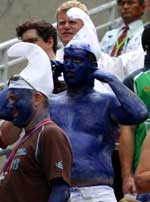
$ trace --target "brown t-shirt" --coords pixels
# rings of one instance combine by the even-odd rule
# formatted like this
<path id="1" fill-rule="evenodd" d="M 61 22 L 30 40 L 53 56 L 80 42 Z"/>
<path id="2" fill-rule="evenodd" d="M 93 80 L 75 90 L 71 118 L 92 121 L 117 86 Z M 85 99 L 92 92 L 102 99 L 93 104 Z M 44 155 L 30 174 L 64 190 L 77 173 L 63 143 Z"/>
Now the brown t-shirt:
<path id="1" fill-rule="evenodd" d="M 44 130 L 40 133 L 41 129 L 40 129 L 18 148 L 14 159 L 11 165 L 11 169 L 10 169 L 9 173 L 4 180 L 0 185 L 0 202 L 48 202 L 50 191 L 50 181 L 55 178 L 62 178 L 66 183 L 70 184 L 71 173 L 72 155 L 70 145 L 62 129 L 60 129 L 55 123 L 52 123 L 45 125 Z"/>

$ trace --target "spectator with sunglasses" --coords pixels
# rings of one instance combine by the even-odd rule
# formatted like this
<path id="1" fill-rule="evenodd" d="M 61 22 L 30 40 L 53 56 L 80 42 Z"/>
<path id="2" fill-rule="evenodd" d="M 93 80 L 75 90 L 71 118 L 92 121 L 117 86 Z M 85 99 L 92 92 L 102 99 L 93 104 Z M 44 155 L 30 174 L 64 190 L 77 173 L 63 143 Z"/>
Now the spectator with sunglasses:
<path id="1" fill-rule="evenodd" d="M 20 139 L 10 154 L 0 173 L 0 200 L 10 202 L 14 201 L 27 202 L 25 201 L 31 202 L 35 201 L 42 202 L 67 202 L 70 195 L 70 180 L 71 174 L 72 154 L 69 142 L 63 130 L 60 128 L 51 120 L 49 112 L 49 102 L 48 100 L 53 90 L 53 79 L 50 62 L 46 53 L 37 45 L 30 43 L 20 42 L 11 47 L 8 51 L 9 56 L 14 57 L 26 57 L 29 62 L 27 66 L 22 71 L 20 74 L 11 78 L 8 83 L 8 89 L 1 93 L 2 98 L 7 104 L 7 112 L 3 118 L 12 122 L 17 127 L 25 130 L 25 134 Z M 36 68 L 38 68 L 38 73 L 36 69 Z"/>

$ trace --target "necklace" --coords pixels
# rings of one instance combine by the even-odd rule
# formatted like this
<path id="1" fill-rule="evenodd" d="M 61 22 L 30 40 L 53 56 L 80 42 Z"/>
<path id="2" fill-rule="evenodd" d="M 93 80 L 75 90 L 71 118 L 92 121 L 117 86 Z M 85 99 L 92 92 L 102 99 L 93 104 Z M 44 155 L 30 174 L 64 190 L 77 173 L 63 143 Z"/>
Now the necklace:
<path id="1" fill-rule="evenodd" d="M 4 165 L 0 174 L 0 183 L 4 180 L 10 169 L 11 164 L 19 147 L 28 139 L 33 135 L 34 135 L 36 131 L 44 125 L 48 124 L 46 123 L 51 123 L 51 122 L 50 118 L 46 118 L 48 119 L 45 119 L 40 122 L 32 129 L 26 134 L 22 137 L 18 144 L 14 147 L 9 156 L 5 164 Z"/>

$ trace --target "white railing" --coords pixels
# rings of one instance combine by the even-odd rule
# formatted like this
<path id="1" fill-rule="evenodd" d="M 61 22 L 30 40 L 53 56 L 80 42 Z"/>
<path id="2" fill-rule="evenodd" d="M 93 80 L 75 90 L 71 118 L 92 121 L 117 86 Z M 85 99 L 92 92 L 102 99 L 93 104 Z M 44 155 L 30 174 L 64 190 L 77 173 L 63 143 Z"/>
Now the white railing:
<path id="1" fill-rule="evenodd" d="M 7 54 L 6 53 L 8 48 L 19 41 L 17 38 L 16 38 L 9 40 L 0 44 L 0 89 L 2 89 L 6 84 L 6 82 L 8 78 L 8 71 L 9 67 L 13 66 L 18 64 L 24 60 L 23 58 L 8 60 Z M 120 18 L 115 18 L 116 2 L 115 0 L 108 3 L 106 3 L 90 10 L 89 12 L 91 16 L 99 13 L 108 11 L 109 12 L 108 17 L 109 15 L 109 19 L 107 19 L 107 22 L 96 27 L 98 32 L 105 28 L 109 28 L 108 29 L 116 23 L 118 23 L 120 20 Z"/>
<path id="2" fill-rule="evenodd" d="M 8 74 L 8 69 L 11 63 L 9 63 L 8 58 L 6 53 L 8 48 L 17 42 L 19 40 L 17 38 L 1 43 L 0 46 L 0 89 L 2 89 L 5 85 L 7 80 Z M 15 62 L 14 64 L 16 64 Z"/>
<path id="3" fill-rule="evenodd" d="M 106 22 L 107 23 L 102 24 L 98 26 L 96 26 L 97 31 L 99 32 L 105 28 L 109 29 L 107 30 L 114 28 L 112 27 L 116 26 L 116 24 L 118 25 L 121 21 L 121 17 L 117 17 L 116 19 L 115 15 L 116 17 L 116 1 L 113 1 L 106 3 L 102 5 L 98 6 L 97 7 L 90 10 L 89 13 L 91 16 L 96 14 L 99 13 L 108 11 L 108 18 Z"/>

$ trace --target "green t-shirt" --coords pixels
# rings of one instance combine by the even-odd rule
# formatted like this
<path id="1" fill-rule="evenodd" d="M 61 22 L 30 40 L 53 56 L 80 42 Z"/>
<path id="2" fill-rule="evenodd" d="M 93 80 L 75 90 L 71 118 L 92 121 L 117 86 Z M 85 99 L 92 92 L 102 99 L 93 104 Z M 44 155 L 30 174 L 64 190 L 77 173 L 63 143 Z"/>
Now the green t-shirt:
<path id="1" fill-rule="evenodd" d="M 148 71 L 150 63 L 150 55 L 146 55 L 145 58 L 145 68 L 139 69 L 134 72 L 130 75 L 124 80 L 124 84 L 138 95 L 143 101 L 147 107 L 148 111 L 150 110 L 150 71 Z M 135 131 L 135 147 L 133 165 L 133 171 L 134 173 L 136 169 L 139 161 L 142 145 L 145 138 L 146 132 L 145 126 L 144 123 L 140 123 L 142 124 L 138 124 Z"/>
<path id="2" fill-rule="evenodd" d="M 134 89 L 136 93 L 143 101 L 147 107 L 148 111 L 150 110 L 150 71 L 144 71 L 146 72 L 141 72 L 136 76 L 135 76 L 133 81 Z M 139 160 L 142 146 L 146 133 L 146 131 L 144 123 L 142 123 L 137 125 L 135 133 L 135 150 L 133 166 L 133 171 L 135 171 L 137 167 Z"/>

